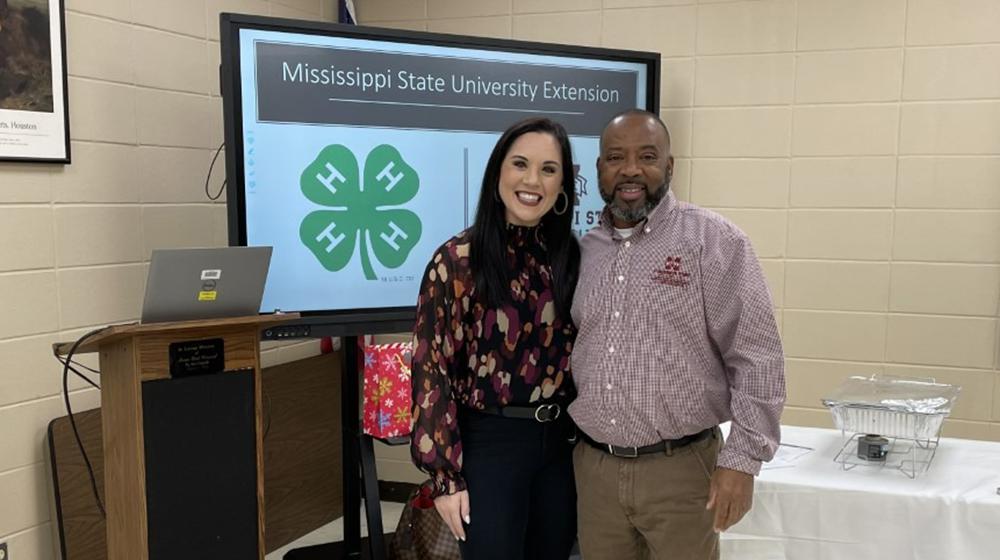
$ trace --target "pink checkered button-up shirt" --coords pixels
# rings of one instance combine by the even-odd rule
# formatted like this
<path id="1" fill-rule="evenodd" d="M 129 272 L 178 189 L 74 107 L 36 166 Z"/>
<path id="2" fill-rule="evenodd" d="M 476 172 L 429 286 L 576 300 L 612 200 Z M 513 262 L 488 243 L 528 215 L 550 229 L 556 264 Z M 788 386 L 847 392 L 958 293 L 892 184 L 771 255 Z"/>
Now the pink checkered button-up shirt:
<path id="1" fill-rule="evenodd" d="M 583 261 L 572 313 L 579 330 L 571 360 L 578 396 L 568 410 L 580 428 L 595 440 L 621 446 L 641 446 L 694 433 L 732 419 L 732 428 L 717 465 L 756 475 L 762 462 L 772 459 L 780 439 L 779 420 L 785 397 L 784 360 L 767 284 L 748 237 L 738 228 L 720 215 L 679 201 L 669 192 L 652 215 L 625 240 L 612 229 L 607 211 L 599 226 L 582 238 Z"/>

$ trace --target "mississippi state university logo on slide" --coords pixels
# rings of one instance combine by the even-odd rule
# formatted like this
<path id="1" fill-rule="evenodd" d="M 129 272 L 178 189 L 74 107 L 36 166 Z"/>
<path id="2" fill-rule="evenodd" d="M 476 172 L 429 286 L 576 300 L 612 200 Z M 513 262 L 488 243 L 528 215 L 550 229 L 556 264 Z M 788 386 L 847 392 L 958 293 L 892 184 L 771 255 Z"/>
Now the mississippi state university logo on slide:
<path id="1" fill-rule="evenodd" d="M 371 261 L 372 256 L 386 268 L 399 268 L 420 239 L 423 224 L 414 212 L 398 207 L 410 201 L 419 190 L 419 177 L 395 147 L 385 144 L 377 146 L 367 156 L 361 177 L 356 156 L 343 145 L 336 144 L 325 147 L 301 174 L 300 184 L 303 194 L 314 203 L 329 208 L 311 212 L 303 220 L 300 227 L 300 238 L 325 268 L 331 271 L 343 270 L 352 259 L 358 244 L 363 275 L 368 280 L 378 280 Z"/>

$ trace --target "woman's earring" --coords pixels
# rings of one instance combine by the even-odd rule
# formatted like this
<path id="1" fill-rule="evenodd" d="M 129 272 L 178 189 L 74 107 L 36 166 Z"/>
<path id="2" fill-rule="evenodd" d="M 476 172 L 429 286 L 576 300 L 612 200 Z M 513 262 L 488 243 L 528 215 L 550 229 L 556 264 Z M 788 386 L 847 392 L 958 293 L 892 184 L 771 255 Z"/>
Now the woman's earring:
<path id="1" fill-rule="evenodd" d="M 553 206 L 553 212 L 557 215 L 563 215 L 568 211 L 570 204 L 569 198 L 565 191 L 560 191 L 555 204 Z M 560 210 L 556 209 L 559 203 L 560 197 L 563 201 L 563 208 Z"/>

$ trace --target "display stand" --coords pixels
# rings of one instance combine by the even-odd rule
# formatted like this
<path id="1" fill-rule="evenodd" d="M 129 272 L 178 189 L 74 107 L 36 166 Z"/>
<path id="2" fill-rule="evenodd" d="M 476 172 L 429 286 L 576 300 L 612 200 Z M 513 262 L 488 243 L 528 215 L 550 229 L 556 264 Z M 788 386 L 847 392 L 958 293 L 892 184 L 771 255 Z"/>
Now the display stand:
<path id="1" fill-rule="evenodd" d="M 360 381 L 362 374 L 358 336 L 349 335 L 343 337 L 342 390 L 341 401 L 343 436 L 343 494 L 344 498 L 343 541 L 294 549 L 285 555 L 285 560 L 348 560 L 361 559 L 384 560 L 386 556 L 385 536 L 382 520 L 374 444 L 374 438 L 362 433 L 360 422 Z M 369 538 L 361 539 L 361 508 L 363 496 Z M 385 443 L 398 445 L 401 440 L 393 440 Z"/>

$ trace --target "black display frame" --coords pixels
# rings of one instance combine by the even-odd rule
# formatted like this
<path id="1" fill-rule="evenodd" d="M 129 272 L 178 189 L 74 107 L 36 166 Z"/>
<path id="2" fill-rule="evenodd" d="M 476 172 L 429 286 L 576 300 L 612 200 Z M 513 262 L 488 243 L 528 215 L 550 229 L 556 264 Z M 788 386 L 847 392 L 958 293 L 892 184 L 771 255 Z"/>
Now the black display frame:
<path id="1" fill-rule="evenodd" d="M 59 17 L 59 24 L 58 35 L 49 38 L 51 56 L 60 58 L 61 64 L 61 72 L 53 75 L 53 91 L 59 89 L 62 93 L 62 107 L 63 115 L 61 132 L 64 155 L 14 156 L 6 153 L 0 148 L 0 162 L 14 163 L 71 164 L 72 160 L 70 125 L 66 27 L 66 15 L 65 0 L 47 0 L 50 18 Z"/>
<path id="2" fill-rule="evenodd" d="M 229 246 L 246 246 L 247 240 L 245 186 L 244 182 L 242 101 L 239 38 L 240 30 L 248 29 L 318 35 L 332 35 L 346 38 L 533 54 L 586 58 L 643 64 L 647 67 L 646 84 L 646 109 L 659 115 L 660 53 L 466 36 L 238 14 L 225 13 L 220 15 L 221 64 L 220 75 L 224 117 L 224 134 L 227 181 L 226 185 Z M 339 310 L 299 310 L 301 317 L 295 324 L 275 329 L 266 338 L 313 336 L 343 336 L 400 332 L 411 330 L 415 317 L 415 302 L 412 306 Z"/>

